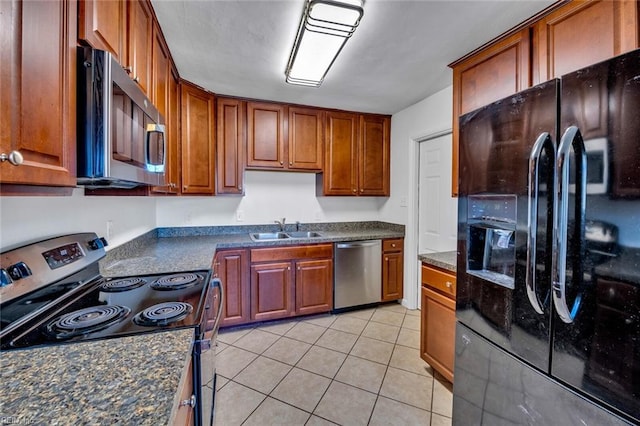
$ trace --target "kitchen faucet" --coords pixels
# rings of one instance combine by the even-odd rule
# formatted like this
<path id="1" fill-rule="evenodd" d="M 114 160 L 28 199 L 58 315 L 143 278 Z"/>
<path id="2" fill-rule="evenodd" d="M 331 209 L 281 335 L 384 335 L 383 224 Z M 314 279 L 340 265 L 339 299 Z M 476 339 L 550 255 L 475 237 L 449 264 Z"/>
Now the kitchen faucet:
<path id="1" fill-rule="evenodd" d="M 280 227 L 280 231 L 282 232 L 284 231 L 286 218 L 282 218 L 281 221 L 277 220 L 275 220 L 275 224 L 276 222 Z"/>

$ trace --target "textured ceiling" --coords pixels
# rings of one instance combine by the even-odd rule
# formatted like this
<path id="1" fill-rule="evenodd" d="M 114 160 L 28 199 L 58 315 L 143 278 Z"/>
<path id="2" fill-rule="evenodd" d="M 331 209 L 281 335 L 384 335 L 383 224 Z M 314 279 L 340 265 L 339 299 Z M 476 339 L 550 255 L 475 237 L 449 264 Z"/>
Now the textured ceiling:
<path id="1" fill-rule="evenodd" d="M 218 94 L 237 96 L 351 110 L 393 114 L 452 84 L 452 74 L 447 65 L 552 4 L 549 0 L 522 0 L 496 1 L 366 0 L 361 24 L 346 45 L 319 88 L 293 86 L 285 83 L 284 72 L 303 8 L 303 0 L 264 0 L 260 1 L 238 0 L 151 0 L 181 77 Z"/>

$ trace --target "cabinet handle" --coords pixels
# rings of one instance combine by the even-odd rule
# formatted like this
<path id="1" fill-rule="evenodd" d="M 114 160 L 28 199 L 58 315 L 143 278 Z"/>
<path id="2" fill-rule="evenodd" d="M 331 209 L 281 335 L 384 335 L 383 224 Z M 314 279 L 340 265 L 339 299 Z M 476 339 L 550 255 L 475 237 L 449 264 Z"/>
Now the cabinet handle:
<path id="1" fill-rule="evenodd" d="M 239 190 L 242 190 L 242 186 L 240 184 L 238 187 Z"/>
<path id="2" fill-rule="evenodd" d="M 363 193 L 364 191 L 364 189 L 360 189 L 360 193 Z"/>
<path id="3" fill-rule="evenodd" d="M 291 162 L 289 162 L 289 166 L 293 166 L 293 163 Z"/>
<path id="4" fill-rule="evenodd" d="M 291 267 L 287 267 L 287 270 L 290 271 L 291 269 Z"/>
<path id="5" fill-rule="evenodd" d="M 183 190 L 186 191 L 188 188 L 188 186 L 183 186 Z"/>
<path id="6" fill-rule="evenodd" d="M 133 78 L 133 81 L 137 83 L 141 82 L 140 81 L 139 76 L 138 78 L 137 76 Z"/>
<path id="7" fill-rule="evenodd" d="M 447 288 L 451 288 L 453 284 L 449 281 L 448 280 L 445 284 Z"/>
<path id="8" fill-rule="evenodd" d="M 124 70 L 129 74 L 132 72 L 132 67 L 130 66 L 126 66 L 125 68 L 124 66 Z"/>
<path id="9" fill-rule="evenodd" d="M 299 272 L 301 269 L 301 267 L 298 266 L 297 269 Z"/>
<path id="10" fill-rule="evenodd" d="M 12 150 L 8 155 L 4 153 L 0 154 L 0 162 L 10 161 L 8 162 L 14 166 L 18 166 L 24 163 L 24 159 L 22 155 L 19 151 L 15 150 Z"/>
<path id="11" fill-rule="evenodd" d="M 387 257 L 385 257 L 385 261 L 388 261 L 390 259 Z"/>
<path id="12" fill-rule="evenodd" d="M 283 165 L 285 163 L 282 161 L 280 161 L 280 165 Z"/>
<path id="13" fill-rule="evenodd" d="M 394 248 L 397 246 L 395 245 L 397 244 L 393 243 L 390 245 Z"/>
<path id="14" fill-rule="evenodd" d="M 355 193 L 358 191 L 354 188 L 353 190 L 352 188 L 352 192 Z"/>
<path id="15" fill-rule="evenodd" d="M 188 399 L 182 400 L 179 405 L 180 407 L 187 406 L 194 408 L 196 404 L 196 402 L 195 395 L 193 395 Z"/>

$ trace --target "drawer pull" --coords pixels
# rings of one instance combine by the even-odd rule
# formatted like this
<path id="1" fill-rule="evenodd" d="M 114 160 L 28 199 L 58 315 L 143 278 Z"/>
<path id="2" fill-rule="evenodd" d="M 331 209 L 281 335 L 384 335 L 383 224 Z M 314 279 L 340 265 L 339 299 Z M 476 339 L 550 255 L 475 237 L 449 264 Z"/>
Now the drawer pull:
<path id="1" fill-rule="evenodd" d="M 445 284 L 447 288 L 451 288 L 453 284 L 451 283 L 453 282 L 447 281 Z"/>
<path id="2" fill-rule="evenodd" d="M 191 395 L 191 396 L 189 399 L 183 400 L 180 402 L 179 406 L 182 407 L 186 406 L 194 408 L 196 404 L 196 402 L 195 395 Z"/>

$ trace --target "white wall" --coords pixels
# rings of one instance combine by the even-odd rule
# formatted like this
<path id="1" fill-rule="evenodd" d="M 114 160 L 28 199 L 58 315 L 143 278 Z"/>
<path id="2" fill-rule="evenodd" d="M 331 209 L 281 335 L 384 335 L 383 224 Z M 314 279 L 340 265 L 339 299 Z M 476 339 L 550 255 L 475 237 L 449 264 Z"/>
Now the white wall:
<path id="1" fill-rule="evenodd" d="M 452 85 L 429 97 L 393 115 L 391 127 L 391 197 L 382 207 L 380 220 L 397 223 L 405 225 L 405 272 L 404 304 L 411 309 L 418 306 L 419 264 L 417 257 L 418 238 L 418 192 L 417 183 L 419 160 L 418 140 L 450 129 L 452 121 Z"/>
<path id="2" fill-rule="evenodd" d="M 0 197 L 0 248 L 4 250 L 31 241 L 39 240 L 47 237 L 69 233 L 94 231 L 101 236 L 107 236 L 107 221 L 111 221 L 112 234 L 109 240 L 110 248 L 117 246 L 155 227 L 155 199 L 151 197 L 84 197 L 82 189 L 75 189 L 72 196 L 22 197 Z"/>
<path id="3" fill-rule="evenodd" d="M 244 183 L 245 191 L 244 197 L 236 196 L 196 197 L 165 197 L 157 199 L 157 227 L 223 225 L 270 224 L 276 220 L 285 217 L 288 223 L 301 222 L 323 222 L 380 220 L 380 208 L 387 202 L 386 198 L 372 197 L 316 197 L 315 174 L 305 173 L 258 171 L 246 171 Z"/>

